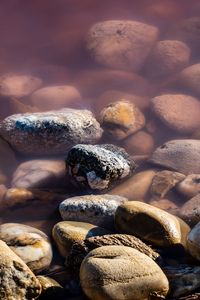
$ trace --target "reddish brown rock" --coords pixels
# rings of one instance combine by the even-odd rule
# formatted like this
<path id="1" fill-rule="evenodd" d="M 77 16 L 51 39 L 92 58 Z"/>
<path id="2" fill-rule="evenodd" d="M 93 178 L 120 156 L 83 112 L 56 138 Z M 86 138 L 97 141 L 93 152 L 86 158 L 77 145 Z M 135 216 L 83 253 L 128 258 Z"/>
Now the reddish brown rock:
<path id="1" fill-rule="evenodd" d="M 181 208 L 179 212 L 179 216 L 189 224 L 192 226 L 193 226 L 199 222 L 200 220 L 200 194 L 197 194 L 197 195 L 186 202 Z"/>
<path id="2" fill-rule="evenodd" d="M 199 96 L 200 96 L 200 88 L 199 84 L 200 76 L 200 64 L 194 64 L 184 69 L 178 76 L 176 82 L 176 84 L 192 93 L 193 94 Z"/>
<path id="3" fill-rule="evenodd" d="M 124 140 L 123 139 L 123 144 L 127 152 L 134 155 L 143 155 L 152 153 L 154 148 L 154 141 L 153 136 L 144 131 L 138 131 L 138 132 L 132 135 L 131 135 Z"/>

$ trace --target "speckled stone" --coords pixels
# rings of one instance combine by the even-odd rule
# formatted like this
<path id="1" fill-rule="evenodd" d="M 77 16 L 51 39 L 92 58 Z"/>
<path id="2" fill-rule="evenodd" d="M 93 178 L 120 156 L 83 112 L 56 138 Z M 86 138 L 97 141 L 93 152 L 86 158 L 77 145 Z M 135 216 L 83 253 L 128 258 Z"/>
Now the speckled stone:
<path id="1" fill-rule="evenodd" d="M 46 234 L 39 230 L 35 228 L 26 225 L 15 223 L 5 223 L 0 226 L 0 239 L 4 241 L 28 266 L 34 273 L 39 273 L 44 270 L 48 268 L 51 262 L 53 255 L 51 245 Z"/>
<path id="2" fill-rule="evenodd" d="M 10 143 L 14 149 L 24 154 L 39 155 L 47 155 L 66 154 L 66 152 L 69 148 L 78 143 L 90 143 L 92 144 L 96 142 L 101 138 L 102 130 L 91 112 L 87 110 L 79 110 L 66 108 L 62 110 L 28 114 L 18 114 L 10 116 L 3 120 L 0 124 L 0 133 L 4 139 Z"/>
<path id="3" fill-rule="evenodd" d="M 114 228 L 114 218 L 115 212 L 118 206 L 128 200 L 127 198 L 121 196 L 113 195 L 104 194 L 100 195 L 92 195 L 80 196 L 69 198 L 65 200 L 60 204 L 59 209 L 61 216 L 63 220 L 71 221 L 90 222 L 95 225 L 104 227 L 105 228 Z"/>
<path id="4" fill-rule="evenodd" d="M 110 188 L 113 185 L 117 183 L 121 179 L 123 179 L 131 175 L 136 167 L 136 165 L 130 156 L 126 152 L 124 149 L 111 144 L 99 145 L 84 145 L 80 144 L 75 146 L 69 151 L 66 162 L 69 168 L 69 172 L 73 178 L 75 182 L 77 182 L 79 186 L 86 187 L 95 190 L 101 190 Z"/>

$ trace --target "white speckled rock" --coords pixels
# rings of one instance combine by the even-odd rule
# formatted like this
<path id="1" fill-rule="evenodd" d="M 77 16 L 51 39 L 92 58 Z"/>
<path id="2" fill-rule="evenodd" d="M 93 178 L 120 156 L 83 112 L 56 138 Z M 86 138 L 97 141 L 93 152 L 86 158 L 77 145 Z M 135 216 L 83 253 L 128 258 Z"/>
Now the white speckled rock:
<path id="1" fill-rule="evenodd" d="M 0 226 L 0 239 L 4 241 L 28 266 L 34 273 L 38 273 L 48 268 L 50 264 L 52 259 L 52 254 L 53 256 L 51 245 L 46 234 L 39 230 L 35 228 L 26 225 L 14 223 L 5 223 Z"/>
<path id="2" fill-rule="evenodd" d="M 66 154 L 66 152 L 69 148 L 78 143 L 96 143 L 101 137 L 103 131 L 91 112 L 87 110 L 66 109 L 66 108 L 61 110 L 28 114 L 30 113 L 12 115 L 0 122 L 0 133 L 4 139 L 10 143 L 14 149 L 24 154 L 39 155 L 47 155 Z"/>
<path id="3" fill-rule="evenodd" d="M 164 299 L 168 293 L 169 285 L 167 278 L 160 268 L 151 258 L 135 249 L 123 246 L 104 246 L 91 251 L 82 262 L 80 270 L 80 280 L 82 288 L 85 294 L 90 300 L 131 300 Z"/>
<path id="4" fill-rule="evenodd" d="M 2 241 L 0 241 L 0 300 L 33 300 L 38 298 L 41 292 L 41 286 L 38 280 L 24 262 Z"/>
<path id="5" fill-rule="evenodd" d="M 61 216 L 63 220 L 74 221 L 89 222 L 95 225 L 101 226 L 105 228 L 114 228 L 114 218 L 115 212 L 118 206 L 128 200 L 127 198 L 121 196 L 113 195 L 103 194 L 101 195 L 92 195 L 80 196 L 69 198 L 65 200 L 60 204 L 59 209 Z"/>
<path id="6" fill-rule="evenodd" d="M 87 46 L 88 50 L 97 62 L 101 64 L 112 68 L 128 70 L 139 71 L 143 65 L 146 58 L 151 50 L 157 39 L 158 35 L 158 29 L 153 26 L 135 21 L 121 20 L 110 20 L 94 24 L 89 31 L 87 39 Z"/>
<path id="7" fill-rule="evenodd" d="M 36 77 L 31 76 L 27 75 L 11 74 L 7 74 L 0 77 L 0 95 L 2 96 L 15 97 L 21 97 L 19 98 L 26 96 L 30 94 L 35 90 L 39 88 L 42 84 L 42 80 Z"/>

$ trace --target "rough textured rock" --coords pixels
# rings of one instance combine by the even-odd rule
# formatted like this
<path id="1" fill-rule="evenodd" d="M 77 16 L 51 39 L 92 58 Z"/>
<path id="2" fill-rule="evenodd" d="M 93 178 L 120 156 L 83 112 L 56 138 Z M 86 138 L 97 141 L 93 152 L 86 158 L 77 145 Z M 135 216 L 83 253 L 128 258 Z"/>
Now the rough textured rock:
<path id="1" fill-rule="evenodd" d="M 29 114 L 18 114 L 5 118 L 0 124 L 0 133 L 4 139 L 10 143 L 14 149 L 25 154 L 40 155 L 48 155 L 65 154 L 68 149 L 75 144 L 80 143 L 94 143 L 101 138 L 102 130 L 99 124 L 93 116 L 91 112 L 87 110 L 66 109 L 66 108 L 61 110 Z"/>
<path id="2" fill-rule="evenodd" d="M 65 200 L 60 204 L 59 209 L 61 216 L 63 220 L 72 221 L 89 222 L 95 225 L 100 226 L 107 228 L 114 228 L 114 218 L 115 212 L 118 206 L 128 200 L 127 198 L 121 196 L 105 194 L 100 195 L 89 195 L 72 197 Z"/>
<path id="3" fill-rule="evenodd" d="M 89 223 L 78 222 L 72 221 L 63 221 L 58 223 L 53 227 L 52 234 L 54 240 L 60 253 L 63 257 L 66 257 L 70 252 L 73 243 L 77 241 L 81 241 L 88 237 L 107 234 L 109 233 L 106 229 L 99 227 Z"/>
<path id="4" fill-rule="evenodd" d="M 28 266 L 34 273 L 39 273 L 44 270 L 48 268 L 51 262 L 53 254 L 50 242 L 46 234 L 39 230 L 35 228 L 26 225 L 14 223 L 5 223 L 0 226 L 0 239 L 4 241 Z"/>
<path id="5" fill-rule="evenodd" d="M 152 108 L 157 117 L 166 125 L 170 128 L 180 133 L 186 133 L 184 134 L 192 133 L 200 127 L 200 102 L 195 98 L 187 95 L 181 94 L 164 94 L 166 95 L 157 96 L 151 100 Z"/>
<path id="6" fill-rule="evenodd" d="M 32 300 L 38 298 L 41 292 L 41 286 L 38 280 L 27 266 L 3 241 L 0 241 L 0 283 L 1 281 L 0 288 L 0 296 L 1 300 Z"/>
<path id="7" fill-rule="evenodd" d="M 118 185 L 112 189 L 109 193 L 114 195 L 118 195 L 126 197 L 130 200 L 144 200 L 151 186 L 152 181 L 154 176 L 155 176 L 156 172 L 155 170 L 151 169 L 152 170 L 147 170 L 140 172 L 128 179 L 123 183 Z"/>
<path id="8" fill-rule="evenodd" d="M 168 247 L 177 244 L 182 244 L 184 247 L 186 243 L 186 236 L 190 230 L 190 227 L 186 223 L 161 209 L 157 208 L 145 203 L 137 201 L 130 201 L 118 206 L 115 216 L 116 229 L 123 233 L 131 234 L 143 240 L 158 246 L 164 247 Z"/>
<path id="9" fill-rule="evenodd" d="M 82 288 L 84 292 L 89 299 L 108 300 L 106 299 L 124 300 L 133 299 L 133 294 L 135 300 L 156 299 L 164 298 L 167 295 L 169 287 L 167 278 L 157 264 L 147 256 L 136 250 L 128 247 L 120 246 L 104 246 L 91 251 L 82 262 L 80 272 L 80 279 Z"/>
<path id="10" fill-rule="evenodd" d="M 197 289 L 200 288 L 200 268 L 199 266 L 187 265 L 181 265 L 177 266 L 167 266 L 163 268 L 163 270 L 169 281 L 170 289 L 170 296 L 176 299 L 181 296 L 188 294 L 190 294 Z M 198 298 L 190 298 L 190 296 L 188 296 L 188 300 L 190 299 L 192 300 L 192 299 L 196 300 Z M 183 299 L 187 300 L 187 297 Z"/>
<path id="11" fill-rule="evenodd" d="M 65 162 L 61 160 L 51 160 L 39 159 L 37 160 L 30 160 L 20 164 L 14 173 L 12 179 L 12 187 L 27 188 L 32 188 L 51 187 L 59 184 L 59 180 L 60 181 L 65 177 L 66 169 Z"/>
<path id="12" fill-rule="evenodd" d="M 162 40 L 157 43 L 149 57 L 148 62 L 146 66 L 148 75 L 152 77 L 160 77 L 173 75 L 173 74 L 178 72 L 188 65 L 190 57 L 190 50 L 188 46 L 184 43 L 180 41 L 172 40 Z"/>
<path id="13" fill-rule="evenodd" d="M 200 162 L 200 140 L 185 139 L 180 140 L 172 140 L 165 143 L 159 147 L 153 152 L 152 156 L 149 161 L 154 164 L 167 168 L 175 170 L 186 175 L 189 174 L 196 174 L 200 173 L 200 164 L 197 162 Z"/>
<path id="14" fill-rule="evenodd" d="M 157 39 L 158 35 L 158 30 L 156 27 L 135 21 L 117 20 L 110 20 L 94 24 L 89 31 L 87 39 L 87 47 L 89 51 L 96 61 L 101 64 L 112 68 L 128 70 L 139 71 L 143 65 L 151 49 L 154 45 Z"/>
<path id="15" fill-rule="evenodd" d="M 100 116 L 100 122 L 102 125 L 102 127 L 116 139 L 119 140 L 123 139 L 139 130 L 143 127 L 145 126 L 145 118 L 143 114 L 138 108 L 138 107 L 131 103 L 127 101 L 122 100 L 114 103 L 112 103 L 107 106 L 101 111 Z"/>
<path id="16" fill-rule="evenodd" d="M 181 208 L 179 212 L 180 217 L 184 220 L 189 224 L 192 226 L 193 226 L 199 222 L 200 220 L 200 194 L 198 194 L 192 198 L 185 203 Z"/>
<path id="17" fill-rule="evenodd" d="M 193 257 L 199 261 L 200 261 L 200 223 L 197 223 L 192 229 L 189 233 L 187 237 L 187 247 L 188 251 Z"/>
<path id="18" fill-rule="evenodd" d="M 199 193 L 200 193 L 200 174 L 189 174 L 184 180 L 177 184 L 176 189 L 177 191 L 188 198 L 191 198 L 195 196 Z"/>
<path id="19" fill-rule="evenodd" d="M 69 152 L 66 160 L 69 170 L 69 172 L 74 180 L 79 186 L 86 187 L 96 190 L 101 190 L 109 188 L 120 180 L 125 178 L 131 175 L 136 167 L 136 165 L 130 156 L 126 152 L 124 149 L 111 144 L 97 145 L 82 145 L 80 144 L 73 147 Z"/>
<path id="20" fill-rule="evenodd" d="M 154 149 L 154 140 L 152 136 L 148 133 L 144 131 L 138 131 L 138 132 L 126 138 L 123 142 L 124 147 L 128 153 L 135 155 L 143 155 L 152 153 Z"/>
<path id="21" fill-rule="evenodd" d="M 71 86 L 67 86 L 62 85 L 64 86 L 51 86 L 45 87 L 34 92 L 31 96 L 31 100 L 32 104 L 41 110 L 60 109 L 64 107 L 76 107 L 76 102 L 80 101 L 81 97 L 79 92 L 75 87 Z"/>
<path id="22" fill-rule="evenodd" d="M 51 278 L 47 276 L 43 276 L 39 275 L 41 276 L 37 276 L 37 278 L 39 281 L 42 287 L 42 291 L 41 295 L 42 299 L 58 299 L 58 297 L 61 297 L 65 295 L 65 293 L 64 289 L 58 282 Z"/>
<path id="23" fill-rule="evenodd" d="M 42 80 L 36 77 L 31 76 L 27 75 L 9 74 L 7 74 L 0 77 L 0 95 L 2 96 L 15 97 L 20 98 L 26 96 L 30 94 L 35 90 L 39 88 L 42 84 Z"/>
<path id="24" fill-rule="evenodd" d="M 195 94 L 195 95 L 200 96 L 200 89 L 199 85 L 200 75 L 200 64 L 195 64 L 186 68 L 178 75 L 176 83 L 183 88 L 184 88 Z"/>
<path id="25" fill-rule="evenodd" d="M 164 171 L 157 172 L 153 179 L 151 187 L 151 192 L 152 196 L 160 198 L 164 198 L 167 193 L 181 181 L 184 180 L 185 176 L 186 175 L 181 174 L 181 173 L 169 171 L 166 170 Z"/>

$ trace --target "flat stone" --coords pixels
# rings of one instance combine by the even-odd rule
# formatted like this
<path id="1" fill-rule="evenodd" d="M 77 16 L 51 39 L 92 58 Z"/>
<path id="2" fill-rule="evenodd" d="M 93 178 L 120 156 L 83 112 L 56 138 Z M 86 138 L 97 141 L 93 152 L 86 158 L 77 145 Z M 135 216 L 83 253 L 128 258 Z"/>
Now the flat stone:
<path id="1" fill-rule="evenodd" d="M 35 228 L 26 225 L 14 223 L 5 223 L 0 225 L 0 239 L 2 240 L 24 261 L 33 272 L 37 274 L 49 267 L 53 256 L 51 245 L 49 240 L 45 233 Z"/>
<path id="2" fill-rule="evenodd" d="M 62 219 L 67 221 L 71 221 L 90 222 L 95 225 L 104 227 L 105 228 L 114 228 L 114 218 L 115 212 L 118 206 L 128 200 L 127 198 L 121 196 L 115 195 L 101 194 L 103 195 L 89 195 L 72 197 L 65 200 L 60 204 L 59 209 Z"/>
<path id="3" fill-rule="evenodd" d="M 61 110 L 29 114 L 18 114 L 5 118 L 0 124 L 0 133 L 4 139 L 10 143 L 14 149 L 24 154 L 39 155 L 51 155 L 66 154 L 70 147 L 78 143 L 94 143 L 100 139 L 103 131 L 91 112 L 87 110 L 79 110 L 66 108 Z"/>
<path id="4" fill-rule="evenodd" d="M 38 298 L 41 292 L 41 286 L 38 280 L 24 262 L 2 241 L 0 241 L 0 262 L 1 260 L 0 267 L 0 300 L 32 300 Z"/>
<path id="5" fill-rule="evenodd" d="M 145 203 L 137 201 L 130 201 L 118 206 L 115 216 L 116 229 L 123 233 L 131 234 L 143 240 L 159 247 L 169 247 L 176 244 L 182 244 L 185 248 L 186 242 L 186 236 L 190 230 L 190 228 L 184 221 L 180 220 L 174 216 L 165 211 Z"/>
<path id="6" fill-rule="evenodd" d="M 96 299 L 109 300 L 107 299 L 124 300 L 133 299 L 133 294 L 135 300 L 144 300 L 153 297 L 156 299 L 165 298 L 169 290 L 169 286 L 167 278 L 157 264 L 149 257 L 135 249 L 123 246 L 104 246 L 94 250 L 89 253 L 81 264 L 80 273 L 80 280 L 82 288 L 86 296 L 90 299 Z"/>

